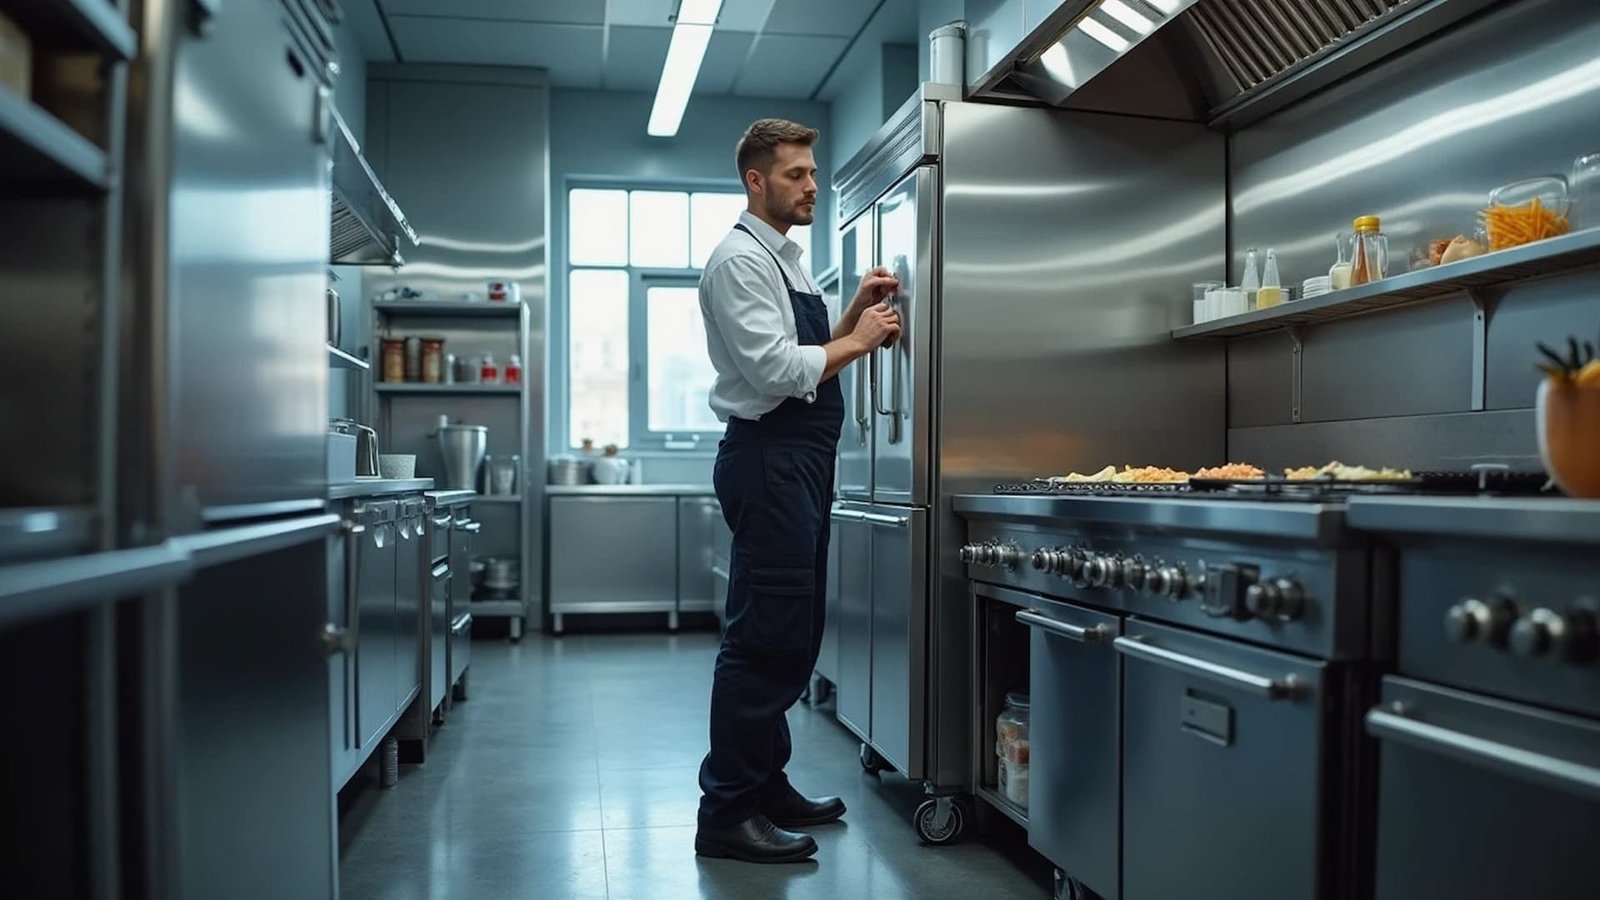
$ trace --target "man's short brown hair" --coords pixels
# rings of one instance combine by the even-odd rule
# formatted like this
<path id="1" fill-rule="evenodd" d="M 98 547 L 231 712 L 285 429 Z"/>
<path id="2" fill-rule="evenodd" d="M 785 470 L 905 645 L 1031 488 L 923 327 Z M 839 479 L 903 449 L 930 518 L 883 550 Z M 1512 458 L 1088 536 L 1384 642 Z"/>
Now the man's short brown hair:
<path id="1" fill-rule="evenodd" d="M 769 118 L 756 121 L 749 126 L 737 144 L 736 159 L 740 180 L 744 182 L 746 172 L 753 168 L 764 173 L 768 173 L 774 160 L 776 147 L 784 142 L 812 146 L 820 136 L 818 130 L 784 119 Z"/>

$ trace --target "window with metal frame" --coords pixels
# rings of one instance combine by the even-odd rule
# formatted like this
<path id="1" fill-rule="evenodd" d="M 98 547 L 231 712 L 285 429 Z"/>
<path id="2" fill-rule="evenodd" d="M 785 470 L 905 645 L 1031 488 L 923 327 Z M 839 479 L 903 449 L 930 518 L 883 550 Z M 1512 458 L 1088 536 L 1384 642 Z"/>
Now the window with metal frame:
<path id="1" fill-rule="evenodd" d="M 652 188 L 573 187 L 568 193 L 565 325 L 566 348 L 565 442 L 574 449 L 588 439 L 596 447 L 673 450 L 711 449 L 723 429 L 707 404 L 714 373 L 708 357 L 698 295 L 699 271 L 745 207 L 745 194 L 731 190 L 671 190 Z M 810 255 L 810 228 L 792 228 L 788 234 Z"/>

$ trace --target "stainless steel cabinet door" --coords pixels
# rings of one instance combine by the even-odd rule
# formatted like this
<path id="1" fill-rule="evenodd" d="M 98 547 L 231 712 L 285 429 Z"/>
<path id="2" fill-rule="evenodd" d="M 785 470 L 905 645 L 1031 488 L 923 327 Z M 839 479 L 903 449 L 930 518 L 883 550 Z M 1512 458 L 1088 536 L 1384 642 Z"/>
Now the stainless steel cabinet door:
<path id="1" fill-rule="evenodd" d="M 615 612 L 671 612 L 677 605 L 677 502 L 675 497 L 633 497 L 559 496 L 550 498 L 550 608 L 552 612 L 598 613 Z"/>
<path id="2" fill-rule="evenodd" d="M 934 226 L 938 169 L 927 165 L 916 170 L 877 203 L 878 264 L 888 268 L 901 282 L 890 304 L 901 316 L 902 333 L 895 345 L 875 351 L 871 356 L 874 379 L 871 387 L 874 421 L 872 440 L 874 449 L 873 496 L 877 503 L 927 505 L 929 493 L 932 332 Z"/>
<path id="3" fill-rule="evenodd" d="M 871 530 L 871 570 L 872 592 L 871 665 L 872 673 L 871 740 L 882 756 L 910 778 L 922 778 L 924 735 L 927 579 L 926 550 L 926 511 L 916 509 L 874 506 L 865 514 Z"/>
<path id="4" fill-rule="evenodd" d="M 422 645 L 427 633 L 427 621 L 423 611 L 430 605 L 431 585 L 425 578 L 429 569 L 423 561 L 427 553 L 428 539 L 422 524 L 426 519 L 421 513 L 418 499 L 418 513 L 404 517 L 399 523 L 394 598 L 395 667 L 396 705 L 404 703 L 408 695 L 421 685 Z"/>
<path id="5" fill-rule="evenodd" d="M 680 613 L 712 611 L 714 592 L 712 571 L 714 558 L 716 525 L 721 517 L 720 506 L 714 497 L 680 497 L 678 501 L 678 588 L 677 607 Z"/>
<path id="6" fill-rule="evenodd" d="M 449 682 L 448 647 L 451 625 L 449 610 L 449 595 L 452 579 L 448 562 L 440 562 L 432 569 L 429 623 L 428 684 L 429 709 L 438 709 L 444 701 Z"/>
<path id="7" fill-rule="evenodd" d="M 834 512 L 835 533 L 838 541 L 839 608 L 838 613 L 838 649 L 836 717 L 863 740 L 870 736 L 872 696 L 871 628 L 872 624 L 872 529 L 855 509 L 837 508 Z"/>
<path id="8" fill-rule="evenodd" d="M 871 500 L 873 486 L 873 426 L 870 357 L 863 357 L 848 366 L 838 375 L 846 406 L 846 416 L 839 444 L 837 476 L 839 496 L 844 499 Z M 870 207 L 844 229 L 840 270 L 840 298 L 851 298 L 865 273 L 876 264 L 875 217 Z"/>
<path id="9" fill-rule="evenodd" d="M 1600 726 L 1594 721 L 1393 677 L 1384 679 L 1383 706 L 1368 713 L 1367 731 L 1381 740 L 1376 892 L 1378 900 L 1429 897 L 1475 900 L 1510 897 L 1591 897 L 1600 883 L 1600 855 L 1594 852 L 1594 836 L 1600 833 Z M 1405 715 L 1397 715 L 1391 705 L 1400 703 Z"/>
<path id="10" fill-rule="evenodd" d="M 366 530 L 360 543 L 359 594 L 357 605 L 357 723 L 361 748 L 369 747 L 381 734 L 381 730 L 393 715 L 397 702 L 397 687 L 395 679 L 395 589 L 397 529 L 394 519 L 394 502 L 387 501 L 368 505 L 361 514 Z"/>
<path id="11" fill-rule="evenodd" d="M 1111 642 L 1121 632 L 1121 620 L 1115 616 L 1034 598 L 1030 608 L 1016 617 L 1030 628 L 1030 749 L 1028 842 L 1046 858 L 1107 900 L 1117 900 L 1119 892 L 1120 784 L 1120 664 Z"/>
<path id="12" fill-rule="evenodd" d="M 1325 770 L 1322 666 L 1310 661 L 1186 631 L 1130 620 L 1115 645 L 1124 657 L 1123 897 L 1130 900 L 1182 897 L 1198 900 L 1237 900 L 1241 898 L 1310 898 L 1318 896 L 1321 786 Z M 1297 680 L 1293 694 L 1282 690 L 1290 676 Z"/>

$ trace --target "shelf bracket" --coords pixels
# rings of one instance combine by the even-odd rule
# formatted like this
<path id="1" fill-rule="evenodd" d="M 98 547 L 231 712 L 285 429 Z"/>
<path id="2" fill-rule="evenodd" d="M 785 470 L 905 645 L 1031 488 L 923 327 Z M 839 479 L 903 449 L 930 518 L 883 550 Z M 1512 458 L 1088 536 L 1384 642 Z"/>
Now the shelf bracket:
<path id="1" fill-rule="evenodd" d="M 1497 297 L 1489 288 L 1468 288 L 1467 294 L 1474 307 L 1472 338 L 1470 401 L 1470 411 L 1484 411 L 1486 407 L 1487 365 L 1487 327 L 1494 310 Z"/>
<path id="2" fill-rule="evenodd" d="M 1299 326 L 1288 326 L 1285 330 L 1292 343 L 1292 351 L 1290 381 L 1291 385 L 1292 423 L 1300 423 L 1302 419 L 1303 377 L 1303 329 Z"/>

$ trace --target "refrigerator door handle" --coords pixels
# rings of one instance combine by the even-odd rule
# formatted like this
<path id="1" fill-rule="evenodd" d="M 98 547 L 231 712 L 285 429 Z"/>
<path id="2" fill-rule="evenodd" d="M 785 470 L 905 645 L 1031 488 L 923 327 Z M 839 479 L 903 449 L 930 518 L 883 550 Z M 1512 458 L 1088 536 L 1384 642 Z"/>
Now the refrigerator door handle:
<path id="1" fill-rule="evenodd" d="M 855 400 L 854 415 L 858 431 L 858 445 L 867 446 L 870 417 L 867 407 L 868 400 L 867 391 L 867 383 L 870 377 L 870 367 L 866 361 L 859 360 L 852 365 L 859 367 L 854 382 Z"/>
<path id="2" fill-rule="evenodd" d="M 893 416 L 893 411 L 884 408 L 882 396 L 882 355 L 884 351 L 880 348 L 873 350 L 871 354 L 872 362 L 872 391 L 873 407 L 876 414 L 880 416 Z"/>
<path id="3" fill-rule="evenodd" d="M 891 445 L 898 445 L 902 439 L 902 370 L 910 364 L 909 353 L 905 349 L 905 335 L 886 352 L 891 353 L 891 403 L 890 412 L 886 413 L 890 418 L 890 432 L 888 440 Z M 903 360 L 898 358 L 901 354 L 905 355 Z"/>

